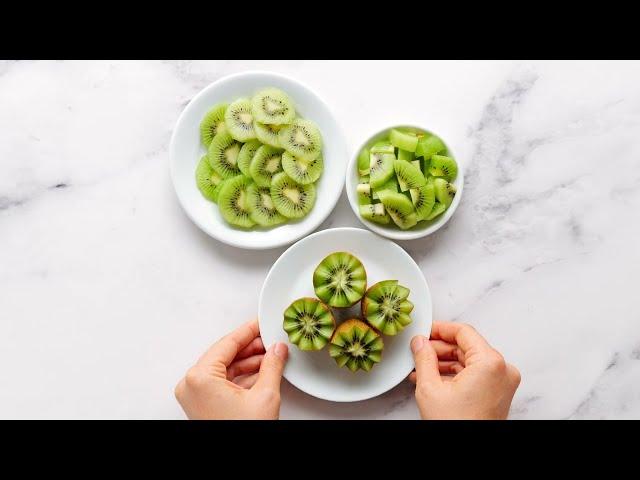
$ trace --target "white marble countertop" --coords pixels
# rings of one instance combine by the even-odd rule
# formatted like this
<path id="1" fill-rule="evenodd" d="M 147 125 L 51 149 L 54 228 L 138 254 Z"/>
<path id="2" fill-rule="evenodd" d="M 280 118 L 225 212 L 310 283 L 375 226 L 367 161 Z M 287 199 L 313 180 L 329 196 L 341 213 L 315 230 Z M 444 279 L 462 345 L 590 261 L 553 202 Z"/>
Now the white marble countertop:
<path id="1" fill-rule="evenodd" d="M 209 238 L 190 222 L 178 205 L 168 172 L 168 148 L 172 129 L 181 110 L 200 89 L 224 75 L 252 68 L 289 74 L 314 88 L 331 106 L 352 149 L 374 128 L 407 119 L 446 133 L 467 173 L 463 200 L 450 225 L 428 239 L 402 243 L 422 267 L 432 291 L 435 318 L 470 322 L 522 372 L 523 380 L 512 407 L 512 418 L 640 418 L 640 62 L 355 62 L 295 61 L 189 62 L 129 61 L 67 62 L 0 62 L 0 418 L 184 418 L 173 396 L 173 387 L 185 370 L 211 342 L 257 313 L 258 292 L 269 268 L 284 249 L 256 252 L 237 250 Z M 282 418 L 418 418 L 412 387 L 406 382 L 379 398 L 355 404 L 333 404 L 312 398 L 284 382 Z M 344 196 L 322 228 L 359 225 Z"/>

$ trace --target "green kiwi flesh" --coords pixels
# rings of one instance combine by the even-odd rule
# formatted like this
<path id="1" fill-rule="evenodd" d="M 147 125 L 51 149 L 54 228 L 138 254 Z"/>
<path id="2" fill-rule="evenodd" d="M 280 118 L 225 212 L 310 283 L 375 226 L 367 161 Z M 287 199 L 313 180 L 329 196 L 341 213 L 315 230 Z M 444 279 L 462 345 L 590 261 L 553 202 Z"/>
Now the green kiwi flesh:
<path id="1" fill-rule="evenodd" d="M 359 153 L 358 159 L 358 171 L 361 176 L 369 175 L 370 169 L 370 153 L 369 149 L 365 148 Z"/>
<path id="2" fill-rule="evenodd" d="M 223 180 L 219 174 L 213 170 L 206 155 L 204 155 L 199 162 L 196 171 L 196 179 L 197 187 L 205 198 L 213 202 L 217 202 L 219 191 L 219 187 Z"/>
<path id="3" fill-rule="evenodd" d="M 415 189 L 410 189 L 410 194 L 418 219 L 418 221 L 425 220 L 432 210 L 435 203 L 435 189 L 433 184 L 426 184 Z"/>
<path id="4" fill-rule="evenodd" d="M 208 159 L 212 168 L 224 179 L 228 179 L 240 174 L 241 172 L 237 165 L 238 156 L 241 148 L 241 144 L 231 137 L 229 133 L 225 131 L 215 136 L 208 148 Z"/>
<path id="5" fill-rule="evenodd" d="M 429 169 L 428 170 L 429 174 L 435 177 L 443 177 L 450 182 L 456 179 L 458 169 L 457 164 L 453 158 L 446 156 L 435 154 L 431 156 Z"/>
<path id="6" fill-rule="evenodd" d="M 250 140 L 243 144 L 240 150 L 239 154 L 237 158 L 237 166 L 243 175 L 251 176 L 249 169 L 251 162 L 255 153 L 262 145 L 258 140 Z"/>
<path id="7" fill-rule="evenodd" d="M 414 306 L 408 299 L 410 290 L 407 288 L 398 284 L 397 280 L 387 280 L 376 283 L 367 290 L 361 304 L 362 314 L 366 321 L 376 329 L 386 335 L 396 335 L 412 322 L 410 314 Z"/>
<path id="8" fill-rule="evenodd" d="M 318 298 L 331 307 L 343 308 L 351 306 L 360 301 L 366 289 L 367 276 L 364 267 L 358 258 L 347 252 L 335 252 L 324 258 L 316 268 L 313 274 L 313 283 L 315 292 Z"/>
<path id="9" fill-rule="evenodd" d="M 389 224 L 391 220 L 389 215 L 386 212 L 384 205 L 381 203 L 377 203 L 373 204 L 361 204 L 359 207 L 359 212 L 362 218 L 369 220 L 376 223 L 383 224 Z"/>
<path id="10" fill-rule="evenodd" d="M 401 193 L 387 192 L 381 192 L 379 195 L 380 199 L 391 218 L 397 226 L 404 230 L 408 229 L 416 225 L 418 218 L 412 203 L 407 196 Z"/>
<path id="11" fill-rule="evenodd" d="M 396 159 L 394 154 L 371 152 L 370 155 L 370 182 L 373 189 L 381 186 L 389 180 L 394 174 L 394 162 Z"/>
<path id="12" fill-rule="evenodd" d="M 240 98 L 229 105 L 225 112 L 225 121 L 226 131 L 236 140 L 243 142 L 256 138 L 255 131 L 253 125 L 253 119 L 251 101 L 246 98 Z"/>
<path id="13" fill-rule="evenodd" d="M 248 197 L 247 188 L 253 183 L 251 179 L 243 175 L 240 175 L 228 180 L 222 185 L 218 198 L 218 204 L 220 208 L 220 212 L 223 217 L 229 224 L 244 228 L 249 228 L 255 225 L 254 221 L 250 219 L 250 214 L 248 208 Z"/>
<path id="14" fill-rule="evenodd" d="M 399 149 L 398 152 L 398 157 L 397 155 L 398 160 L 408 161 L 410 162 L 414 160 L 415 156 L 414 152 L 410 152 L 410 151 Z"/>
<path id="15" fill-rule="evenodd" d="M 432 155 L 441 153 L 446 151 L 446 147 L 442 141 L 438 136 L 434 135 L 426 136 L 420 138 L 417 146 L 415 152 L 417 157 L 422 157 L 426 160 L 430 159 Z"/>
<path id="16" fill-rule="evenodd" d="M 396 129 L 392 129 L 390 133 L 389 138 L 391 144 L 399 149 L 408 151 L 409 152 L 415 152 L 418 142 L 418 138 L 415 134 L 408 132 L 404 132 Z"/>
<path id="17" fill-rule="evenodd" d="M 282 167 L 289 177 L 301 184 L 310 184 L 316 182 L 320 177 L 324 168 L 324 162 L 322 154 L 313 160 L 309 161 L 301 158 L 297 158 L 289 152 L 285 151 L 282 155 Z"/>
<path id="18" fill-rule="evenodd" d="M 443 204 L 448 208 L 452 202 L 454 197 L 456 193 L 456 187 L 442 178 L 436 177 L 433 181 L 435 192 L 436 199 Z"/>
<path id="19" fill-rule="evenodd" d="M 278 134 L 282 126 L 264 124 L 254 121 L 254 129 L 257 139 L 264 144 L 272 146 L 272 147 L 281 148 L 279 139 Z"/>
<path id="20" fill-rule="evenodd" d="M 257 184 L 253 183 L 247 187 L 247 196 L 246 205 L 249 212 L 250 219 L 257 224 L 264 227 L 271 227 L 282 223 L 286 221 L 286 217 L 282 216 L 275 207 L 271 196 L 269 187 L 259 187 Z"/>
<path id="21" fill-rule="evenodd" d="M 412 163 L 401 160 L 394 160 L 394 168 L 401 191 L 405 191 L 417 188 L 425 184 L 425 178 L 421 170 L 415 167 Z"/>
<path id="22" fill-rule="evenodd" d="M 424 219 L 428 221 L 433 219 L 445 212 L 447 208 L 448 207 L 439 202 L 435 202 L 434 206 L 430 214 Z"/>
<path id="23" fill-rule="evenodd" d="M 322 148 L 322 140 L 320 132 L 314 122 L 297 118 L 290 124 L 283 127 L 279 132 L 279 141 L 281 146 L 295 156 L 310 161 L 312 161 L 320 155 Z"/>
<path id="24" fill-rule="evenodd" d="M 375 364 L 381 361 L 384 344 L 382 337 L 373 329 L 368 325 L 360 320 L 356 319 L 349 319 L 342 323 L 335 331 L 331 339 L 329 349 L 329 353 L 339 367 L 347 367 L 350 371 L 355 372 L 359 370 L 370 371 Z"/>
<path id="25" fill-rule="evenodd" d="M 267 145 L 263 145 L 257 149 L 250 164 L 249 171 L 251 176 L 258 186 L 263 187 L 268 187 L 271 185 L 271 181 L 274 175 L 282 171 L 281 158 L 282 160 L 282 150 Z"/>
<path id="26" fill-rule="evenodd" d="M 379 200 L 379 196 L 381 192 L 386 192 L 388 191 L 396 193 L 399 191 L 399 184 L 396 176 L 392 176 L 388 181 L 379 187 L 373 189 L 372 199 Z"/>
<path id="27" fill-rule="evenodd" d="M 288 218 L 300 218 L 305 216 L 311 209 L 315 203 L 316 195 L 316 190 L 314 184 L 303 185 L 296 182 L 284 172 L 280 172 L 273 177 L 271 183 L 270 192 L 276 209 L 284 216 Z"/>
<path id="28" fill-rule="evenodd" d="M 224 117 L 227 106 L 227 103 L 220 103 L 211 108 L 204 116 L 200 124 L 200 136 L 202 144 L 206 147 L 208 147 L 215 136 L 225 130 L 225 124 Z"/>
<path id="29" fill-rule="evenodd" d="M 356 188 L 356 191 L 358 195 L 358 199 L 359 205 L 370 204 L 372 201 L 372 196 L 373 192 L 369 183 L 359 183 Z"/>
<path id="30" fill-rule="evenodd" d="M 312 298 L 300 298 L 292 303 L 284 312 L 283 328 L 288 335 L 290 342 L 298 346 L 299 349 L 304 351 L 315 350 L 320 350 L 328 344 L 335 330 L 335 320 L 331 311 L 327 305 L 316 299 Z"/>
<path id="31" fill-rule="evenodd" d="M 293 103 L 286 93 L 278 89 L 272 87 L 263 89 L 254 95 L 251 103 L 253 116 L 259 122 L 270 125 L 276 125 L 289 124 L 294 120 L 296 113 Z"/>

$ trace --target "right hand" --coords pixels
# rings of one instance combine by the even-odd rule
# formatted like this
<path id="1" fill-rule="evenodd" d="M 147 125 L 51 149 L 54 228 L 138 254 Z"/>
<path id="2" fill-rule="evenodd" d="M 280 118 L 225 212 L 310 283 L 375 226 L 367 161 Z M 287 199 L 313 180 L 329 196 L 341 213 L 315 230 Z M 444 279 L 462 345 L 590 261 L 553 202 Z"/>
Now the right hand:
<path id="1" fill-rule="evenodd" d="M 519 372 L 513 365 L 507 364 L 501 354 L 490 346 L 482 336 L 470 325 L 450 322 L 434 322 L 431 334 L 431 340 L 424 336 L 417 336 L 412 339 L 411 346 L 415 358 L 416 371 L 410 374 L 409 379 L 416 384 L 416 398 L 422 419 L 507 419 L 512 400 L 521 378 Z"/>

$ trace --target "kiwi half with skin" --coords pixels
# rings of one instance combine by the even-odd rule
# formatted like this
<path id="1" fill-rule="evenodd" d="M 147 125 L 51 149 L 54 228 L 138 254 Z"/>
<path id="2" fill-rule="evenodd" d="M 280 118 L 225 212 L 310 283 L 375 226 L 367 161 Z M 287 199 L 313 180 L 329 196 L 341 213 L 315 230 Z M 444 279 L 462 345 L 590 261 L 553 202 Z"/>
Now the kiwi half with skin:
<path id="1" fill-rule="evenodd" d="M 218 198 L 218 204 L 220 208 L 220 212 L 223 217 L 229 224 L 244 228 L 249 228 L 255 225 L 254 221 L 250 217 L 250 213 L 248 207 L 248 194 L 247 189 L 253 182 L 251 179 L 243 175 L 239 175 L 224 182 L 221 188 Z"/>
<path id="2" fill-rule="evenodd" d="M 196 171 L 196 183 L 198 188 L 204 197 L 210 201 L 217 202 L 219 191 L 219 187 L 223 181 L 222 177 L 213 170 L 206 155 L 204 155 L 199 162 Z"/>
<path id="3" fill-rule="evenodd" d="M 241 148 L 241 144 L 231 137 L 227 131 L 217 134 L 209 145 L 207 156 L 211 166 L 223 179 L 227 179 L 239 175 L 241 172 L 237 164 L 239 153 Z"/>
<path id="4" fill-rule="evenodd" d="M 382 337 L 373 329 L 368 325 L 360 320 L 354 318 L 345 321 L 336 329 L 331 339 L 329 350 L 330 355 L 336 362 L 339 367 L 347 367 L 350 371 L 355 372 L 358 370 L 370 371 L 373 366 L 381 361 L 384 344 Z"/>
<path id="5" fill-rule="evenodd" d="M 289 124 L 294 120 L 296 113 L 293 103 L 286 93 L 276 88 L 270 87 L 260 91 L 253 96 L 251 104 L 254 117 L 260 123 L 271 125 L 276 125 Z"/>
<path id="6" fill-rule="evenodd" d="M 225 124 L 224 117 L 227 106 L 227 103 L 220 103 L 211 108 L 204 116 L 200 124 L 200 137 L 202 142 L 205 147 L 208 147 L 215 136 L 225 130 Z"/>
<path id="7" fill-rule="evenodd" d="M 332 313 L 329 307 L 320 301 L 314 298 L 300 298 L 292 303 L 284 312 L 283 328 L 288 335 L 290 342 L 298 346 L 299 349 L 304 351 L 313 350 L 320 350 L 325 347 L 330 340 L 335 330 L 336 323 Z"/>
<path id="8" fill-rule="evenodd" d="M 316 182 L 320 177 L 324 168 L 324 161 L 321 153 L 318 157 L 311 161 L 306 160 L 296 157 L 289 152 L 285 151 L 282 155 L 282 167 L 289 177 L 290 177 L 298 183 L 305 185 Z"/>
<path id="9" fill-rule="evenodd" d="M 412 322 L 410 314 L 414 307 L 413 303 L 408 300 L 410 290 L 407 288 L 398 284 L 397 280 L 385 280 L 375 284 L 368 289 L 361 304 L 362 314 L 369 324 L 379 331 L 386 335 L 395 335 L 401 331 Z"/>
<path id="10" fill-rule="evenodd" d="M 255 131 L 253 125 L 253 119 L 251 101 L 246 98 L 240 98 L 229 105 L 225 112 L 225 121 L 226 131 L 236 140 L 243 142 L 256 138 Z"/>
<path id="11" fill-rule="evenodd" d="M 316 268 L 313 275 L 313 285 L 317 297 L 330 306 L 340 308 L 349 307 L 360 301 L 366 289 L 367 276 L 363 265 L 358 258 L 347 252 L 335 252 L 324 258 Z"/>
<path id="12" fill-rule="evenodd" d="M 263 145 L 257 149 L 250 164 L 249 171 L 251 176 L 258 186 L 264 187 L 268 187 L 271 185 L 271 181 L 274 175 L 282 171 L 281 158 L 282 160 L 282 150 L 267 145 Z"/>
<path id="13" fill-rule="evenodd" d="M 247 188 L 247 194 L 246 205 L 251 220 L 260 226 L 269 227 L 280 224 L 286 221 L 286 217 L 282 216 L 275 207 L 271 196 L 269 187 L 258 187 L 255 183 L 251 183 Z"/>
<path id="14" fill-rule="evenodd" d="M 271 183 L 270 192 L 276 209 L 284 216 L 288 218 L 300 218 L 305 216 L 311 209 L 315 203 L 316 195 L 316 190 L 314 184 L 302 185 L 296 182 L 292 179 L 284 172 L 280 172 L 273 177 Z"/>
<path id="15" fill-rule="evenodd" d="M 322 138 L 319 130 L 316 124 L 309 120 L 298 119 L 285 126 L 280 130 L 278 135 L 281 146 L 295 156 L 299 158 L 311 161 L 318 157 L 322 150 Z"/>
<path id="16" fill-rule="evenodd" d="M 251 162 L 255 153 L 262 145 L 258 140 L 250 140 L 243 144 L 240 150 L 239 154 L 237 158 L 237 166 L 243 175 L 251 176 L 249 169 Z"/>

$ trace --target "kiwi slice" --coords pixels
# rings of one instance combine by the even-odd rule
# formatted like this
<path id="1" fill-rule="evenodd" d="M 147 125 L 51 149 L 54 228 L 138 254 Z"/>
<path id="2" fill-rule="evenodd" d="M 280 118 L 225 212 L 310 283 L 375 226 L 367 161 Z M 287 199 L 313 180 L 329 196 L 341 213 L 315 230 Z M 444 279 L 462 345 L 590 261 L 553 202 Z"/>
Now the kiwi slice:
<path id="1" fill-rule="evenodd" d="M 373 189 L 381 186 L 389 180 L 394 174 L 394 169 L 393 164 L 396 159 L 394 154 L 390 153 L 380 153 L 371 151 L 370 156 L 370 182 Z"/>
<path id="2" fill-rule="evenodd" d="M 392 129 L 390 133 L 389 138 L 391 144 L 399 149 L 404 150 L 411 152 L 415 152 L 418 141 L 418 137 L 414 134 L 409 132 L 404 132 L 396 129 Z"/>
<path id="3" fill-rule="evenodd" d="M 450 182 L 456 179 L 458 169 L 457 164 L 453 158 L 446 156 L 435 154 L 431 156 L 429 169 L 428 170 L 429 174 L 435 177 L 443 177 Z"/>
<path id="4" fill-rule="evenodd" d="M 281 148 L 280 143 L 278 136 L 279 131 L 281 127 L 277 125 L 273 125 L 263 124 L 259 122 L 254 121 L 254 129 L 257 139 L 263 143 L 277 148 Z"/>
<path id="5" fill-rule="evenodd" d="M 247 196 L 246 205 L 251 220 L 261 226 L 270 227 L 285 222 L 286 218 L 277 211 L 272 200 L 269 187 L 260 187 L 252 182 L 247 188 Z"/>
<path id="6" fill-rule="evenodd" d="M 205 115 L 200 124 L 200 137 L 203 144 L 207 147 L 209 146 L 213 138 L 219 133 L 223 132 L 225 129 L 224 115 L 227 107 L 227 103 L 220 103 L 211 108 Z"/>
<path id="7" fill-rule="evenodd" d="M 253 118 L 250 99 L 245 98 L 240 98 L 229 105 L 225 112 L 225 123 L 226 129 L 233 138 L 242 142 L 256 138 L 255 131 L 253 125 Z"/>
<path id="8" fill-rule="evenodd" d="M 368 289 L 361 304 L 362 314 L 369 324 L 385 335 L 395 335 L 401 331 L 412 322 L 410 314 L 414 306 L 407 298 L 411 290 L 398 284 L 397 280 L 385 280 L 375 284 Z"/>
<path id="9" fill-rule="evenodd" d="M 268 187 L 271 185 L 271 181 L 274 175 L 282 171 L 281 158 L 282 160 L 282 149 L 278 149 L 267 145 L 263 145 L 255 152 L 249 168 L 250 175 L 259 187 Z"/>
<path id="10" fill-rule="evenodd" d="M 394 160 L 394 170 L 396 174 L 401 191 L 405 191 L 417 188 L 425 184 L 425 178 L 421 170 L 415 167 L 412 163 L 400 160 Z"/>
<path id="11" fill-rule="evenodd" d="M 417 146 L 415 152 L 417 157 L 422 157 L 426 160 L 430 159 L 432 155 L 440 153 L 446 151 L 446 147 L 442 141 L 438 136 L 434 135 L 426 136 L 420 138 Z"/>
<path id="12" fill-rule="evenodd" d="M 379 196 L 380 192 L 390 191 L 396 193 L 399 191 L 399 186 L 398 181 L 395 175 L 394 175 L 385 183 L 381 186 L 373 190 L 372 198 L 375 200 L 379 200 Z"/>
<path id="13" fill-rule="evenodd" d="M 371 204 L 372 200 L 372 196 L 373 192 L 369 183 L 359 183 L 356 188 L 358 196 L 359 205 Z"/>
<path id="14" fill-rule="evenodd" d="M 204 197 L 214 202 L 217 202 L 219 191 L 219 187 L 223 180 L 219 174 L 212 169 L 206 155 L 204 155 L 199 162 L 196 171 L 196 181 L 198 188 Z"/>
<path id="15" fill-rule="evenodd" d="M 359 211 L 362 218 L 372 221 L 376 223 L 384 224 L 388 224 L 390 222 L 390 218 L 385 209 L 383 203 L 377 203 L 375 204 L 363 204 L 359 206 Z"/>
<path id="16" fill-rule="evenodd" d="M 405 150 L 399 149 L 398 152 L 398 160 L 408 161 L 410 162 L 414 160 L 415 156 L 414 157 L 414 152 L 412 152 Z"/>
<path id="17" fill-rule="evenodd" d="M 455 186 L 442 178 L 436 177 L 433 181 L 434 186 L 435 190 L 435 195 L 438 201 L 445 205 L 445 207 L 449 207 L 454 197 L 457 190 Z"/>
<path id="18" fill-rule="evenodd" d="M 419 221 L 425 219 L 431 212 L 435 203 L 435 190 L 433 184 L 426 184 L 415 189 L 411 189 L 410 192 L 411 198 Z"/>
<path id="19" fill-rule="evenodd" d="M 330 356 L 334 359 L 339 367 L 347 366 L 350 371 L 354 372 L 360 369 L 368 372 L 375 364 L 380 362 L 384 345 L 382 337 L 368 325 L 360 320 L 354 318 L 347 320 L 336 329 L 331 339 L 331 343 L 329 349 Z"/>
<path id="20" fill-rule="evenodd" d="M 381 201 L 391 218 L 397 226 L 404 230 L 415 226 L 418 220 L 415 210 L 411 201 L 404 194 L 385 191 L 380 193 L 379 196 Z"/>
<path id="21" fill-rule="evenodd" d="M 336 324 L 332 313 L 329 307 L 320 301 L 314 298 L 300 298 L 292 303 L 284 312 L 283 328 L 289 337 L 289 341 L 298 346 L 299 349 L 304 351 L 311 350 L 321 350 L 330 340 L 334 332 Z"/>
<path id="22" fill-rule="evenodd" d="M 271 183 L 270 192 L 275 206 L 279 213 L 288 218 L 300 218 L 305 216 L 311 209 L 315 203 L 316 193 L 315 186 L 312 184 L 302 185 L 296 182 L 284 172 L 280 172 L 273 177 Z"/>
<path id="23" fill-rule="evenodd" d="M 357 164 L 358 166 L 358 172 L 360 176 L 364 176 L 369 175 L 370 169 L 370 153 L 369 149 L 365 148 L 361 150 L 358 156 Z"/>
<path id="24" fill-rule="evenodd" d="M 243 175 L 239 175 L 224 182 L 219 193 L 218 202 L 221 214 L 226 221 L 231 224 L 239 227 L 248 228 L 256 225 L 250 217 L 248 206 L 248 195 L 247 188 L 253 183 L 251 179 Z"/>
<path id="25" fill-rule="evenodd" d="M 364 267 L 358 258 L 347 252 L 335 252 L 324 258 L 316 268 L 313 275 L 313 283 L 316 295 L 329 306 L 341 308 L 351 306 L 360 301 L 366 289 L 367 276 Z"/>
<path id="26" fill-rule="evenodd" d="M 292 102 L 286 93 L 276 88 L 265 88 L 254 95 L 251 102 L 253 115 L 257 121 L 264 124 L 273 125 L 290 124 L 294 119 L 296 114 L 294 106 Z"/>
<path id="27" fill-rule="evenodd" d="M 282 155 L 282 167 L 289 177 L 301 184 L 308 184 L 313 183 L 318 180 L 322 173 L 324 167 L 322 154 L 312 161 L 308 161 L 303 159 L 297 158 L 286 150 Z"/>
<path id="28" fill-rule="evenodd" d="M 239 154 L 237 158 L 237 166 L 243 175 L 250 176 L 249 167 L 255 153 L 262 144 L 257 140 L 250 140 L 243 144 L 240 150 Z"/>
<path id="29" fill-rule="evenodd" d="M 320 133 L 316 124 L 308 120 L 296 119 L 289 125 L 284 126 L 279 132 L 279 140 L 282 147 L 297 157 L 310 161 L 315 159 L 320 155 L 322 148 L 322 139 Z"/>
<path id="30" fill-rule="evenodd" d="M 447 207 L 443 204 L 439 202 L 435 202 L 434 206 L 432 210 L 428 216 L 424 219 L 427 220 L 431 220 L 435 218 L 446 211 Z"/>
<path id="31" fill-rule="evenodd" d="M 211 142 L 208 149 L 208 159 L 212 168 L 224 179 L 227 179 L 239 175 L 241 172 L 237 165 L 241 144 L 232 138 L 228 132 L 220 132 Z"/>

